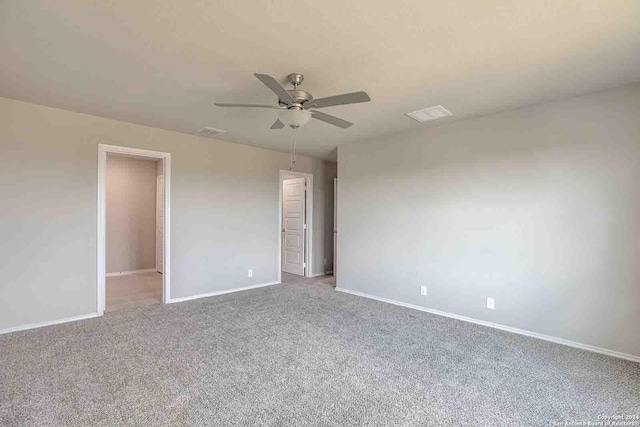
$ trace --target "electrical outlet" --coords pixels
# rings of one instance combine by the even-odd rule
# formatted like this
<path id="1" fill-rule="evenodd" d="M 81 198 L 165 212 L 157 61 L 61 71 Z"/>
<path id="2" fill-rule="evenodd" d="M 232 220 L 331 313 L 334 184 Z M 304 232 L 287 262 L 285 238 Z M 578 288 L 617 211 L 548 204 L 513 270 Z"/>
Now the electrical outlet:
<path id="1" fill-rule="evenodd" d="M 249 278 L 253 277 L 253 270 L 251 269 L 249 269 L 247 273 Z"/>
<path id="2" fill-rule="evenodd" d="M 487 298 L 486 308 L 493 310 L 495 309 L 495 302 L 493 298 Z"/>
<path id="3" fill-rule="evenodd" d="M 426 296 L 427 294 L 427 287 L 425 286 L 421 286 L 421 294 L 422 296 Z"/>

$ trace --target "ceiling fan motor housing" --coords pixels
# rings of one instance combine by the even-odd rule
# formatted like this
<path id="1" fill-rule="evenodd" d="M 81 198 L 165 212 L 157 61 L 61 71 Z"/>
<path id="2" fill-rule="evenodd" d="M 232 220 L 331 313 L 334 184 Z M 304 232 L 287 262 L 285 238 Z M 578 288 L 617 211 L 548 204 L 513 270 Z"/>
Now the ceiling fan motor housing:
<path id="1" fill-rule="evenodd" d="M 305 103 L 313 100 L 313 96 L 309 93 L 303 90 L 295 89 L 286 91 L 290 94 L 294 101 L 293 106 L 296 107 L 301 107 Z M 287 103 L 283 103 L 280 99 L 279 103 L 282 105 L 288 105 Z"/>
<path id="2" fill-rule="evenodd" d="M 299 85 L 303 82 L 304 78 L 303 74 L 297 73 L 292 73 L 287 76 L 288 81 L 294 86 L 294 90 L 287 90 L 293 99 L 293 104 L 291 107 L 296 107 L 301 108 L 304 103 L 308 102 L 313 100 L 313 96 L 309 93 L 303 90 L 299 89 Z M 289 105 L 283 102 L 279 100 L 280 105 Z"/>

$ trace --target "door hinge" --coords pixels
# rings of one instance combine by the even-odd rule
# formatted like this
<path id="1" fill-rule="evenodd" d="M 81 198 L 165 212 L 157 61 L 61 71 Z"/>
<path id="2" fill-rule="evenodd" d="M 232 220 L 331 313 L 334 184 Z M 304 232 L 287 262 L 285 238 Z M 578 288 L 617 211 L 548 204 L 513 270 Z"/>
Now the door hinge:
<path id="1" fill-rule="evenodd" d="M 303 268 L 306 268 L 306 263 L 303 263 Z"/>
<path id="2" fill-rule="evenodd" d="M 307 229 L 307 224 L 303 224 L 303 229 Z"/>

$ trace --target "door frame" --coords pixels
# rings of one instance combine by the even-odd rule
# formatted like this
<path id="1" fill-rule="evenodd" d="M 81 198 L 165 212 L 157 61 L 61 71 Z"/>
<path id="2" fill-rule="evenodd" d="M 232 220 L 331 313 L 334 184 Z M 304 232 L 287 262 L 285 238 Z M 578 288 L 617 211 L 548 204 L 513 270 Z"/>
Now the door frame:
<path id="1" fill-rule="evenodd" d="M 164 170 L 162 175 L 156 175 L 156 195 L 155 214 L 156 220 L 155 237 L 156 243 L 155 241 L 154 253 L 157 254 L 158 252 L 158 233 L 157 226 L 158 220 L 157 222 L 158 216 L 158 205 L 157 201 L 158 197 L 158 191 L 160 178 L 162 178 L 162 186 L 164 187 Z M 155 262 L 155 271 L 160 272 L 158 260 L 158 257 L 156 257 Z M 164 274 L 164 258 L 163 261 L 163 270 L 160 274 Z M 163 222 L 163 237 L 164 235 L 164 220 Z M 163 244 L 162 252 L 164 253 L 164 246 Z M 163 200 L 164 198 L 164 188 L 163 189 Z M 164 217 L 164 210 L 163 212 L 163 219 Z"/>
<path id="2" fill-rule="evenodd" d="M 278 282 L 281 282 L 282 276 L 282 225 L 283 217 L 282 213 L 283 197 L 283 183 L 285 175 L 292 175 L 306 178 L 306 198 L 305 202 L 306 218 L 306 228 L 304 236 L 305 252 L 305 261 L 306 266 L 304 274 L 304 277 L 312 277 L 312 267 L 313 253 L 312 249 L 313 223 L 313 175 L 311 174 L 280 169 L 279 174 L 279 178 L 278 182 L 279 186 L 278 221 L 277 228 L 278 235 L 277 274 Z"/>
<path id="3" fill-rule="evenodd" d="M 171 173 L 171 153 L 147 150 L 129 147 L 103 144 L 98 144 L 97 217 L 97 301 L 97 316 L 103 316 L 106 306 L 106 176 L 107 153 L 119 154 L 157 159 L 163 161 L 164 189 L 164 233 L 163 268 L 163 304 L 170 303 L 170 241 L 170 195 Z"/>
<path id="4" fill-rule="evenodd" d="M 337 203 L 338 189 L 338 179 L 336 176 L 333 180 L 334 191 L 334 195 L 333 199 L 334 203 L 333 208 L 333 276 L 337 278 L 337 237 L 338 239 L 337 231 L 337 211 L 338 207 Z"/>

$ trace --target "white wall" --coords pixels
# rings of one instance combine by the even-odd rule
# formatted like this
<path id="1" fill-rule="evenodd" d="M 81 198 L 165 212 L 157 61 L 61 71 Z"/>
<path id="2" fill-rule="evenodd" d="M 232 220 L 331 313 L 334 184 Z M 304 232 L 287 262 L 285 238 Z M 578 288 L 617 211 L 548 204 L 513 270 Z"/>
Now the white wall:
<path id="1" fill-rule="evenodd" d="M 640 84 L 420 130 L 339 148 L 339 206 L 338 287 L 635 355 L 640 356 L 640 118 Z M 496 298 L 496 311 L 485 309 L 486 297 Z M 420 285 L 428 286 L 428 297 L 420 296 Z"/>
<path id="2" fill-rule="evenodd" d="M 177 133 L 8 99 L 0 97 L 0 237 L 0 329 L 92 313 L 96 311 L 97 144 L 101 143 L 168 152 L 172 153 L 171 272 L 171 297 L 176 298 L 276 281 L 278 268 L 278 218 L 279 170 L 289 168 L 289 154 Z M 314 216 L 320 218 L 327 207 L 328 198 L 323 198 L 323 180 L 315 177 L 329 175 L 335 164 L 299 156 L 295 170 L 314 174 Z M 314 235 L 314 252 L 319 258 L 326 251 L 322 227 Z M 249 267 L 255 272 L 252 278 L 246 277 Z"/>
<path id="3" fill-rule="evenodd" d="M 155 268 L 156 198 L 156 184 L 160 161 L 108 154 L 106 168 L 106 273 L 123 272 Z"/>

